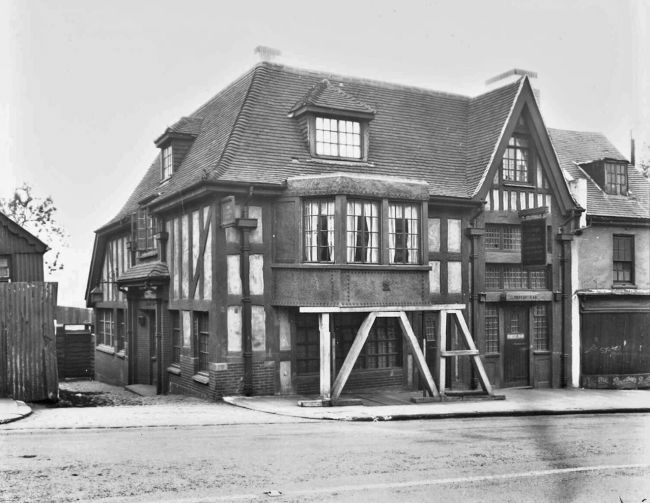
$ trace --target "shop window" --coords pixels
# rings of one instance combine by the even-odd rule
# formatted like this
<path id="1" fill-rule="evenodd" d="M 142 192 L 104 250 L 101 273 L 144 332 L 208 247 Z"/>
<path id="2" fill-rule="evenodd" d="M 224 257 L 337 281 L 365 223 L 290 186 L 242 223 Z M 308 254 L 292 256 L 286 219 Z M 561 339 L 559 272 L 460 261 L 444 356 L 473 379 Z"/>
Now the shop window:
<path id="1" fill-rule="evenodd" d="M 389 203 L 389 262 L 394 263 L 415 264 L 419 263 L 419 215 L 418 206 L 413 204 L 399 203 Z"/>
<path id="2" fill-rule="evenodd" d="M 613 280 L 615 284 L 633 284 L 634 280 L 634 236 L 628 235 L 613 235 Z"/>
<path id="3" fill-rule="evenodd" d="M 176 364 L 180 364 L 180 359 L 182 344 L 181 317 L 179 311 L 170 311 L 170 316 L 172 335 L 172 359 L 171 363 Z"/>
<path id="4" fill-rule="evenodd" d="M 313 200 L 305 201 L 304 206 L 304 259 L 308 262 L 331 262 L 334 258 L 335 235 L 334 231 L 335 209 L 333 198 L 324 200 Z"/>
<path id="5" fill-rule="evenodd" d="M 348 263 L 379 263 L 379 206 L 377 202 L 357 201 L 348 201 L 347 206 L 347 259 Z"/>
<path id="6" fill-rule="evenodd" d="M 379 369 L 397 367 L 402 367 L 402 333 L 397 320 L 393 318 L 376 318 L 372 328 L 355 364 L 354 369 Z M 337 368 L 340 369 L 348 353 L 357 334 L 358 328 L 363 319 L 358 316 L 350 315 L 351 316 L 338 315 L 336 332 L 337 344 Z"/>
<path id="7" fill-rule="evenodd" d="M 97 309 L 97 316 L 98 324 L 97 322 L 96 344 L 112 347 L 113 345 L 113 339 L 115 332 L 115 326 L 113 314 L 113 309 Z"/>
<path id="8" fill-rule="evenodd" d="M 485 348 L 486 353 L 499 353 L 499 320 L 498 309 L 493 306 L 486 306 L 485 313 Z"/>
<path id="9" fill-rule="evenodd" d="M 533 324 L 534 346 L 535 350 L 542 351 L 549 351 L 549 330 L 547 306 L 545 305 L 537 305 L 533 307 Z"/>
<path id="10" fill-rule="evenodd" d="M 208 372 L 209 368 L 208 364 L 209 356 L 208 350 L 209 332 L 209 313 L 196 311 L 194 312 L 193 335 L 193 341 L 194 355 L 198 360 L 198 372 Z"/>

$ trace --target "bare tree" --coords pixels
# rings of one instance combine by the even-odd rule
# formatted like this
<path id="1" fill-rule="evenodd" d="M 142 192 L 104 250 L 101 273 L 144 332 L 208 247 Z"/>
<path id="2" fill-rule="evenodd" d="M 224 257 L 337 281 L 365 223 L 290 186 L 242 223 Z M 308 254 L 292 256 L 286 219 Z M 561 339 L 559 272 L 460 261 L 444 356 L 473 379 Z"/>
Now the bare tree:
<path id="1" fill-rule="evenodd" d="M 61 248 L 66 245 L 65 241 L 67 236 L 64 230 L 57 222 L 55 218 L 57 209 L 51 196 L 43 198 L 35 197 L 32 193 L 32 188 L 28 183 L 24 183 L 15 189 L 12 197 L 6 198 L 0 198 L 0 211 L 40 239 L 48 245 L 52 251 L 45 259 L 45 266 L 50 274 L 64 268 L 61 258 Z"/>

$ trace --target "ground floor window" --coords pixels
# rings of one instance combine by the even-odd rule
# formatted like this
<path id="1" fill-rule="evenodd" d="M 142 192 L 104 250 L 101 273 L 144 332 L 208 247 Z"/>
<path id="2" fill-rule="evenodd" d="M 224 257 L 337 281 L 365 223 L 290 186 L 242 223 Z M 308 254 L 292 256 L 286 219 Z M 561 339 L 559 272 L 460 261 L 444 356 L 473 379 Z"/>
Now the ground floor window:
<path id="1" fill-rule="evenodd" d="M 362 350 L 355 364 L 354 369 L 377 369 L 397 367 L 402 367 L 402 335 L 398 320 L 394 318 L 377 318 L 374 323 Z M 337 369 L 340 369 L 356 336 L 359 327 L 363 320 L 363 316 L 351 315 L 337 315 L 335 320 L 336 352 Z"/>
<path id="2" fill-rule="evenodd" d="M 126 341 L 126 322 L 125 324 L 126 310 L 124 309 L 117 309 L 116 334 L 116 342 L 117 344 L 116 349 L 118 352 L 124 350 Z"/>
<path id="3" fill-rule="evenodd" d="M 170 311 L 171 330 L 172 336 L 172 359 L 171 363 L 176 364 L 180 364 L 180 359 L 182 343 L 181 320 L 180 311 Z"/>
<path id="4" fill-rule="evenodd" d="M 194 353 L 196 358 L 198 358 L 198 371 L 208 372 L 208 363 L 209 319 L 209 312 L 203 312 L 195 311 L 194 314 L 193 332 L 194 346 Z"/>
<path id="5" fill-rule="evenodd" d="M 486 306 L 485 313 L 485 349 L 486 353 L 499 353 L 499 318 L 498 309 L 494 306 Z"/>
<path id="6" fill-rule="evenodd" d="M 97 309 L 97 331 L 96 335 L 97 339 L 95 343 L 112 347 L 115 331 L 115 324 L 112 309 Z"/>
<path id="7" fill-rule="evenodd" d="M 549 329 L 547 305 L 543 304 L 533 306 L 533 323 L 534 345 L 535 350 L 542 351 L 549 351 Z"/>
<path id="8" fill-rule="evenodd" d="M 320 357 L 319 346 L 319 338 L 318 315 L 299 315 L 296 319 L 296 341 L 295 345 L 296 365 L 296 374 L 302 374 L 317 373 L 319 370 L 319 361 Z"/>

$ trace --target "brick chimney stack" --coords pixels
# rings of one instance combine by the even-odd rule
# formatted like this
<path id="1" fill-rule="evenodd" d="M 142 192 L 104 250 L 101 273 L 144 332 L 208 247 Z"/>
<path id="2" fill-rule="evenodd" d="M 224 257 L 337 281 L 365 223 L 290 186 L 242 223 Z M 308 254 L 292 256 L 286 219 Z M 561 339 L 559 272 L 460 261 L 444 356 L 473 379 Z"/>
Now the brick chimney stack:
<path id="1" fill-rule="evenodd" d="M 280 56 L 281 56 L 281 51 L 277 49 L 265 46 L 258 45 L 260 46 L 255 47 L 254 52 L 258 57 L 260 61 L 271 61 Z"/>
<path id="2" fill-rule="evenodd" d="M 538 75 L 536 72 L 517 68 L 512 69 L 488 79 L 485 83 L 489 90 L 497 88 L 516 81 L 525 76 L 527 76 L 531 81 L 531 85 L 533 79 L 537 79 Z M 540 91 L 533 86 L 533 92 L 539 105 L 541 97 Z"/>

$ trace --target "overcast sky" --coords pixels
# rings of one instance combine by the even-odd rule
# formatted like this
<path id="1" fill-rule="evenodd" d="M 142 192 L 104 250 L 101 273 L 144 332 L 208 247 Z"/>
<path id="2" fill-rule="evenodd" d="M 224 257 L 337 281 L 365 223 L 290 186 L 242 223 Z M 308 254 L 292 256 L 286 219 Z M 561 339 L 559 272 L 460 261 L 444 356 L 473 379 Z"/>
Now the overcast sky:
<path id="1" fill-rule="evenodd" d="M 432 1 L 238 1 L 68 1 L 0 0 L 0 197 L 7 197 L 15 186 L 29 182 L 38 196 L 52 195 L 59 208 L 59 220 L 70 236 L 64 253 L 65 269 L 50 280 L 59 281 L 59 305 L 82 305 L 95 231 L 117 213 L 157 153 L 153 141 L 169 125 L 196 108 L 257 62 L 252 50 L 259 44 L 282 50 L 278 63 L 471 95 L 483 92 L 486 79 L 514 67 L 537 71 L 544 119 L 549 127 L 603 132 L 628 157 L 630 132 L 634 130 L 638 153 L 650 137 L 649 0 Z"/>

